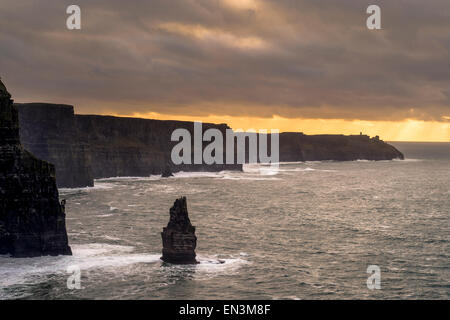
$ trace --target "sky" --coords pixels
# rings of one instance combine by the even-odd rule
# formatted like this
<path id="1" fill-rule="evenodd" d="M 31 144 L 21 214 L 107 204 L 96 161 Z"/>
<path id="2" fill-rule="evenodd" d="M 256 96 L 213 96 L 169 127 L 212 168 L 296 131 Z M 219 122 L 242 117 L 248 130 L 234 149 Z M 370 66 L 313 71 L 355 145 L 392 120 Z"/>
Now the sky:
<path id="1" fill-rule="evenodd" d="M 17 102 L 47 102 L 71 104 L 79 114 L 99 114 L 226 123 L 235 129 L 278 129 L 282 131 L 300 131 L 307 134 L 332 133 L 378 135 L 386 141 L 450 141 L 450 0 L 390 0 L 386 1 L 344 0 L 73 0 L 0 0 L 0 76 Z M 66 26 L 66 9 L 71 3 L 81 7 L 81 30 L 68 30 Z M 381 30 L 369 30 L 366 26 L 367 6 L 375 4 L 381 7 Z"/>

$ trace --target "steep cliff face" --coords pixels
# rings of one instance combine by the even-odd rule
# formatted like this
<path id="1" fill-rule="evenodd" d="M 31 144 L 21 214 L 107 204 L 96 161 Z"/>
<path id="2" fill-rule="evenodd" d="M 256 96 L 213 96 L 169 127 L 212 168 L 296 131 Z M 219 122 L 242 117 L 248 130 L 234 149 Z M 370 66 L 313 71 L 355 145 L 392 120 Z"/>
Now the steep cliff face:
<path id="1" fill-rule="evenodd" d="M 59 202 L 54 169 L 53 165 L 38 159 L 24 149 L 20 143 L 19 134 L 18 112 L 5 87 L 0 80 L 0 254 L 10 254 L 15 257 L 28 257 L 46 255 L 71 255 L 71 250 L 68 244 L 65 222 L 65 214 Z"/>
<path id="2" fill-rule="evenodd" d="M 188 171 L 205 171 L 242 170 L 242 165 L 174 165 L 171 160 L 172 147 L 178 142 L 171 142 L 171 134 L 176 129 L 182 128 L 187 129 L 194 137 L 193 122 L 167 121 L 92 115 L 74 115 L 73 106 L 36 103 L 31 104 L 17 104 L 20 116 L 20 137 L 25 148 L 40 158 L 55 164 L 58 187 L 79 187 L 92 186 L 95 178 L 102 178 L 122 176 L 147 176 L 153 174 L 161 174 L 169 168 L 171 172 Z M 203 131 L 212 128 L 219 129 L 225 135 L 226 125 L 203 124 Z"/>
<path id="3" fill-rule="evenodd" d="M 147 176 L 153 174 L 161 174 L 165 172 L 242 170 L 242 165 L 196 165 L 192 164 L 174 165 L 171 160 L 172 147 L 179 142 L 171 142 L 172 131 L 180 128 L 187 129 L 194 140 L 194 122 L 155 120 L 92 115 L 74 115 L 73 106 L 44 104 L 19 104 L 21 126 L 20 131 L 22 142 L 27 149 L 40 158 L 55 164 L 58 187 L 76 187 L 93 186 L 93 178 L 101 178 L 123 176 Z M 289 132 L 280 134 L 280 161 L 309 161 L 328 160 L 345 161 L 361 159 L 380 160 L 403 159 L 403 154 L 392 146 L 376 138 L 370 138 L 364 135 L 347 136 L 341 135 L 307 135 Z M 203 132 L 211 128 L 219 129 L 225 138 L 228 125 L 203 124 Z M 267 139 L 270 151 L 271 138 Z M 204 141 L 203 148 L 210 143 Z M 226 150 L 225 141 L 224 137 L 224 150 Z M 248 148 L 246 151 L 248 160 Z"/>
<path id="4" fill-rule="evenodd" d="M 242 165 L 196 165 L 192 164 L 174 165 L 171 160 L 172 147 L 179 142 L 171 142 L 171 135 L 174 130 L 182 128 L 188 130 L 194 141 L 194 124 L 191 122 L 154 120 L 133 118 L 123 118 L 108 116 L 84 115 L 76 115 L 76 123 L 80 140 L 90 147 L 92 171 L 94 178 L 125 176 L 146 176 L 152 174 L 161 174 L 169 167 L 171 172 L 188 171 L 207 171 L 242 170 Z M 227 125 L 203 124 L 203 132 L 210 128 L 215 128 L 219 130 L 225 135 Z"/>
<path id="5" fill-rule="evenodd" d="M 381 160 L 404 159 L 404 155 L 394 147 L 381 140 L 377 137 L 371 138 L 365 135 L 352 135 L 348 136 L 340 135 L 305 135 L 301 133 L 280 133 L 280 161 L 320 161 L 324 160 L 347 161 L 351 161 L 360 159 L 371 160 Z"/>
<path id="6" fill-rule="evenodd" d="M 16 104 L 19 109 L 20 133 L 23 146 L 37 157 L 45 160 L 55 165 L 56 171 L 57 183 L 59 187 L 70 187 L 93 186 L 93 182 L 90 163 L 89 145 L 80 143 L 76 127 L 73 107 L 66 105 L 57 105 L 41 103 L 32 103 L 30 104 Z"/>

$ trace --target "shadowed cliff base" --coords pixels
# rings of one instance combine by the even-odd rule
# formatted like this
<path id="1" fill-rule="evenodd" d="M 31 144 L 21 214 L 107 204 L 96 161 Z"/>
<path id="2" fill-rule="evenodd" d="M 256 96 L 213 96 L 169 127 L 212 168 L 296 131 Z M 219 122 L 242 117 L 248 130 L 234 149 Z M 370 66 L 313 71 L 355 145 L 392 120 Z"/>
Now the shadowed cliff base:
<path id="1" fill-rule="evenodd" d="M 75 115 L 72 106 L 40 103 L 18 104 L 21 124 L 20 135 L 25 148 L 37 156 L 55 164 L 58 187 L 78 187 L 93 186 L 93 179 L 126 176 L 135 176 L 164 175 L 165 172 L 242 170 L 242 164 L 230 164 L 198 165 L 190 164 L 174 165 L 171 160 L 171 150 L 178 142 L 171 142 L 171 135 L 174 130 L 182 128 L 188 130 L 194 137 L 194 123 L 185 121 L 171 121 L 92 115 Z M 301 161 L 320 161 L 324 160 L 349 161 L 361 159 L 370 160 L 382 160 L 403 159 L 403 154 L 390 145 L 377 138 L 371 138 L 365 135 L 306 135 L 295 132 L 280 133 L 280 162 Z M 202 127 L 203 132 L 212 128 L 218 129 L 225 136 L 228 125 L 204 123 Z M 204 147 L 210 142 L 202 142 Z M 270 149 L 270 136 L 267 140 Z M 259 139 L 266 136 L 258 135 Z"/>

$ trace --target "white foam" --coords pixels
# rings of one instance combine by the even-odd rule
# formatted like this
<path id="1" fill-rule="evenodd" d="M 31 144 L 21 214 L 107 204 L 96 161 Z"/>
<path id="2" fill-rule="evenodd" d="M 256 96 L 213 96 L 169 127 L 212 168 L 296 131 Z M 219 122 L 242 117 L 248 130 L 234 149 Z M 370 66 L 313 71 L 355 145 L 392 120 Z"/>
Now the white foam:
<path id="1" fill-rule="evenodd" d="M 244 173 L 263 174 L 277 174 L 278 172 L 279 164 L 274 164 L 253 163 L 251 164 L 243 164 L 243 171 Z"/>
<path id="2" fill-rule="evenodd" d="M 404 160 L 400 159 L 396 158 L 398 159 L 394 159 L 391 161 L 402 162 L 420 162 L 425 161 L 425 159 L 421 159 L 405 158 Z"/>
<path id="3" fill-rule="evenodd" d="M 161 175 L 152 175 L 148 176 L 139 177 L 131 176 L 124 176 L 112 177 L 97 179 L 95 181 L 95 185 L 99 182 L 105 182 L 124 181 L 149 181 L 162 180 Z"/>
<path id="4" fill-rule="evenodd" d="M 305 168 L 299 168 L 285 169 L 281 169 L 278 171 L 283 172 L 301 172 L 318 171 L 326 171 L 324 170 L 318 170 L 313 168 L 307 167 Z"/>
<path id="5" fill-rule="evenodd" d="M 226 174 L 220 179 L 229 180 L 247 180 L 256 181 L 275 180 L 280 180 L 279 178 L 268 176 L 252 174 L 240 173 L 229 173 L 231 174 Z"/>
<path id="6" fill-rule="evenodd" d="M 47 279 L 41 276 L 51 274 L 66 274 L 68 266 L 77 266 L 82 270 L 120 267 L 138 263 L 154 263 L 160 261 L 160 254 L 154 254 L 132 253 L 135 247 L 104 244 L 86 244 L 82 245 L 72 245 L 73 256 L 44 257 L 30 258 L 12 258 L 5 256 L 0 256 L 0 290 L 13 285 L 29 283 L 38 283 Z"/>
<path id="7" fill-rule="evenodd" d="M 274 295 L 273 300 L 301 300 L 300 298 L 294 295 L 290 296 L 282 297 L 275 296 Z"/>
<path id="8" fill-rule="evenodd" d="M 110 236 L 106 235 L 102 237 L 104 238 L 104 239 L 116 241 L 121 240 L 121 238 Z"/>
<path id="9" fill-rule="evenodd" d="M 203 255 L 197 255 L 197 260 L 200 264 L 184 265 L 176 265 L 168 264 L 163 266 L 174 272 L 180 271 L 191 270 L 195 270 L 195 278 L 199 280 L 214 277 L 221 274 L 230 274 L 238 272 L 240 268 L 244 265 L 251 263 L 241 257 L 217 258 L 220 256 L 218 255 L 207 256 Z"/>
<path id="10" fill-rule="evenodd" d="M 308 166 L 306 167 L 292 167 L 293 164 L 300 165 L 305 165 L 305 162 L 286 162 L 284 163 L 279 163 L 280 166 L 276 166 L 269 164 L 248 164 L 243 166 L 244 173 L 250 174 L 269 175 L 276 175 L 281 172 L 298 172 L 319 171 L 335 171 L 333 170 L 321 170 L 312 168 Z"/>
<path id="11" fill-rule="evenodd" d="M 299 164 L 303 165 L 309 162 L 311 163 L 312 162 L 310 161 L 306 162 L 302 161 L 294 161 L 292 162 L 281 162 L 277 164 L 282 165 L 288 165 Z M 318 161 L 313 161 L 312 163 L 316 163 L 320 161 Z"/>
<path id="12" fill-rule="evenodd" d="M 375 160 L 359 159 L 354 161 L 357 162 L 368 162 L 372 163 L 387 162 L 396 162 L 400 163 L 413 162 L 421 162 L 425 160 L 423 159 L 410 159 L 408 158 L 404 159 L 394 158 L 396 159 L 388 160 Z"/>
<path id="13" fill-rule="evenodd" d="M 181 172 L 174 173 L 174 177 L 170 177 L 173 178 L 218 178 L 222 177 L 226 171 L 214 172 L 189 172 L 179 171 Z"/>
<path id="14" fill-rule="evenodd" d="M 109 183 L 100 183 L 96 181 L 95 181 L 93 187 L 73 188 L 60 188 L 58 189 L 60 194 L 71 194 L 83 192 L 88 192 L 92 191 L 97 190 L 111 189 L 114 188 L 114 185 Z"/>

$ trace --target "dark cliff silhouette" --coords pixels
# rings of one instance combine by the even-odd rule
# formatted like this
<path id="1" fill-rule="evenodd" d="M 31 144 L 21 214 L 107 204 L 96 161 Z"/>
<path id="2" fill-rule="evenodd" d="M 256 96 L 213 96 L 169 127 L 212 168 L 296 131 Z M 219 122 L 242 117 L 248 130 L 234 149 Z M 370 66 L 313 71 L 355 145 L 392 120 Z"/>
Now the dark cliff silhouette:
<path id="1" fill-rule="evenodd" d="M 153 175 L 165 175 L 169 172 L 174 173 L 181 171 L 207 171 L 242 170 L 242 165 L 221 165 L 191 164 L 175 165 L 170 161 L 172 148 L 179 142 L 171 142 L 171 134 L 176 129 L 182 128 L 186 129 L 194 136 L 194 122 L 152 120 L 146 119 L 91 115 L 75 115 L 72 106 L 37 103 L 31 104 L 17 104 L 21 123 L 20 135 L 25 148 L 37 156 L 55 164 L 58 187 L 84 187 L 93 185 L 93 179 L 123 176 L 133 176 L 137 177 Z M 224 135 L 229 126 L 203 123 L 203 131 L 213 128 L 220 130 Z"/>
<path id="2" fill-rule="evenodd" d="M 24 149 L 20 142 L 19 135 L 19 125 L 17 108 L 13 105 L 13 101 L 5 86 L 0 80 L 0 254 L 9 254 L 15 257 L 29 257 L 45 255 L 71 255 L 71 249 L 68 244 L 63 205 L 59 202 L 55 176 L 54 165 L 38 159 Z"/>
<path id="3" fill-rule="evenodd" d="M 84 187 L 93 185 L 93 179 L 122 176 L 146 176 L 154 174 L 166 176 L 168 172 L 175 173 L 181 171 L 207 171 L 242 170 L 242 165 L 205 165 L 175 165 L 170 162 L 172 147 L 178 142 L 171 142 L 171 134 L 175 129 L 184 128 L 193 134 L 193 122 L 179 121 L 171 121 L 91 115 L 75 115 L 72 106 L 37 103 L 31 104 L 18 104 L 21 125 L 20 136 L 25 148 L 40 158 L 55 164 L 58 187 Z M 365 135 L 306 135 L 295 132 L 280 133 L 280 161 L 319 161 L 324 160 L 347 161 L 362 159 L 369 160 L 391 160 L 396 158 L 403 159 L 403 154 L 395 148 L 376 137 L 372 138 Z M 215 124 L 203 123 L 203 132 L 211 128 L 217 129 L 224 134 L 229 127 L 225 124 Z M 270 151 L 270 139 L 267 140 Z M 204 147 L 209 143 L 204 142 Z"/>

